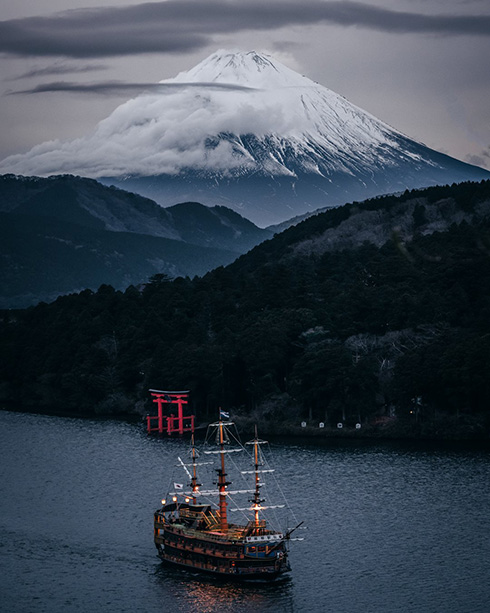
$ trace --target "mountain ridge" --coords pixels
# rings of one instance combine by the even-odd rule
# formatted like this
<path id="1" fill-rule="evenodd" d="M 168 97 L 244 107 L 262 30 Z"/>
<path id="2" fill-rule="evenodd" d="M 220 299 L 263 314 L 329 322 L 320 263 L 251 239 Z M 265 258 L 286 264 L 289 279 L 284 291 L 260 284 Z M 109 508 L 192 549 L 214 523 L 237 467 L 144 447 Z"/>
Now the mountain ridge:
<path id="1" fill-rule="evenodd" d="M 80 291 L 86 288 L 94 290 L 101 284 L 109 284 L 119 289 L 146 282 L 151 275 L 163 273 L 170 277 L 201 275 L 218 266 L 227 264 L 273 234 L 259 228 L 233 211 L 221 207 L 210 209 L 198 203 L 184 203 L 165 209 L 150 200 L 117 188 L 106 187 L 94 180 L 66 175 L 46 178 L 0 175 L 0 256 L 0 308 L 21 308 L 37 302 L 54 300 L 58 295 Z"/>

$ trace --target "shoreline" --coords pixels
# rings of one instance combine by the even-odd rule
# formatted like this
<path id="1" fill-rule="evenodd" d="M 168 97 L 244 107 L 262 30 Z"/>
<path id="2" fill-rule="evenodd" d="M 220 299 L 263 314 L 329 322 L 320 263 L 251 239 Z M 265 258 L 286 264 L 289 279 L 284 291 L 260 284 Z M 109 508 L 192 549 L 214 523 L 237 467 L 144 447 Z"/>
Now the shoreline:
<path id="1" fill-rule="evenodd" d="M 237 415 L 232 418 L 240 432 L 252 432 L 256 424 L 262 436 L 267 436 L 275 440 L 299 440 L 322 441 L 328 440 L 343 441 L 401 441 L 481 443 L 490 443 L 490 431 L 481 420 L 476 419 L 459 421 L 455 418 L 448 418 L 416 423 L 403 420 L 396 420 L 390 423 L 381 425 L 365 424 L 358 428 L 345 425 L 341 428 L 323 427 L 309 425 L 303 426 L 291 422 L 273 423 L 266 419 L 253 419 L 247 416 Z M 14 413 L 78 419 L 91 419 L 97 421 L 124 421 L 130 423 L 141 423 L 142 430 L 146 432 L 146 416 L 139 413 L 113 413 L 101 414 L 42 409 L 11 408 L 3 406 L 0 411 Z M 206 422 L 197 424 L 196 431 L 202 431 L 208 426 Z M 152 434 L 148 436 L 161 436 L 158 434 Z"/>

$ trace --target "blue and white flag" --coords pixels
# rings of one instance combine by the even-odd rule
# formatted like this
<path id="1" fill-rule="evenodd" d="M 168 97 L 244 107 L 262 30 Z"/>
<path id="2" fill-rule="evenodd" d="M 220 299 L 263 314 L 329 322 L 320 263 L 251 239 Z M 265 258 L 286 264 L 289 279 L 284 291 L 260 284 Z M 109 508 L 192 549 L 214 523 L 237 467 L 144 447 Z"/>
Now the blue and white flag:
<path id="1" fill-rule="evenodd" d="M 220 410 L 220 418 L 229 419 L 230 415 L 229 412 L 226 412 L 222 410 Z"/>

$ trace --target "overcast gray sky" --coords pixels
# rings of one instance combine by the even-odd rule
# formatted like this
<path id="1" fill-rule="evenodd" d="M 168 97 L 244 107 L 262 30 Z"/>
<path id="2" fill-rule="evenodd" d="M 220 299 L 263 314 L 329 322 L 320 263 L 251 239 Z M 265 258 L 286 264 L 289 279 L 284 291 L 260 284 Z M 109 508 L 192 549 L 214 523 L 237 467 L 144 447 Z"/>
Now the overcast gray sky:
<path id="1" fill-rule="evenodd" d="M 409 136 L 449 155 L 490 169 L 490 3 L 486 0 L 295 0 L 174 0 L 140 3 L 127 0 L 4 0 L 0 4 L 1 120 L 0 160 L 12 153 L 21 153 L 42 142 L 55 139 L 70 139 L 90 133 L 115 107 L 139 92 L 139 83 L 146 85 L 187 70 L 219 48 L 265 51 L 285 64 L 338 93 Z"/>

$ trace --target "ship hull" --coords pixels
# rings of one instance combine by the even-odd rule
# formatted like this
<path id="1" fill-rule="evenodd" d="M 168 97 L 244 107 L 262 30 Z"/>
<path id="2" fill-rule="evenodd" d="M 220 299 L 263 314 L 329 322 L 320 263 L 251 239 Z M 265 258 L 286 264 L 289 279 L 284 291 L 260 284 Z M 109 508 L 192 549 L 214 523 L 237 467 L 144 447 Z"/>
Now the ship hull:
<path id="1" fill-rule="evenodd" d="M 290 571 L 286 547 L 283 541 L 268 542 L 264 541 L 251 543 L 227 539 L 216 533 L 212 534 L 195 530 L 188 530 L 181 524 L 164 524 L 162 515 L 158 511 L 155 515 L 155 543 L 160 559 L 166 563 L 178 567 L 242 581 L 272 581 Z"/>
<path id="2" fill-rule="evenodd" d="M 198 565 L 188 561 L 173 559 L 169 556 L 166 556 L 164 552 L 159 551 L 158 556 L 164 564 L 169 566 L 190 571 L 197 571 L 205 575 L 223 578 L 227 580 L 243 582 L 270 582 L 286 576 L 290 571 L 289 567 L 282 570 L 267 571 L 259 570 L 245 573 L 241 572 L 233 572 L 226 570 L 215 569 Z"/>

